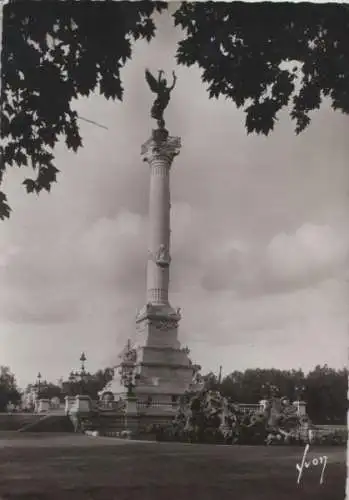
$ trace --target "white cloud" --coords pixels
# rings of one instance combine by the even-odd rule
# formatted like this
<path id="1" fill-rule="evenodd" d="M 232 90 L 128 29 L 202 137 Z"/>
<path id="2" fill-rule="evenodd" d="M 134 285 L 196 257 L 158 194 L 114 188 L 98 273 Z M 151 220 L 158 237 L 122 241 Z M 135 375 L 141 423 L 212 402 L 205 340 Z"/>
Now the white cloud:
<path id="1" fill-rule="evenodd" d="M 312 286 L 323 281 L 333 278 L 343 278 L 348 263 L 349 245 L 349 239 L 347 233 L 337 231 L 326 225 L 321 226 L 307 223 L 303 225 L 293 233 L 277 233 L 265 247 L 258 245 L 250 247 L 242 242 L 232 242 L 221 246 L 207 261 L 202 279 L 203 286 L 209 290 L 233 290 L 241 296 L 260 295 L 272 293 L 282 293 Z"/>
<path id="2" fill-rule="evenodd" d="M 307 279 L 311 283 L 313 279 L 320 278 L 329 274 L 338 272 L 346 262 L 348 256 L 349 246 L 348 236 L 345 234 L 339 234 L 328 226 L 321 226 L 310 224 L 306 224 L 301 227 L 293 234 L 280 233 L 274 237 L 268 246 L 267 251 L 267 263 L 275 276 L 285 280 L 302 280 Z"/>

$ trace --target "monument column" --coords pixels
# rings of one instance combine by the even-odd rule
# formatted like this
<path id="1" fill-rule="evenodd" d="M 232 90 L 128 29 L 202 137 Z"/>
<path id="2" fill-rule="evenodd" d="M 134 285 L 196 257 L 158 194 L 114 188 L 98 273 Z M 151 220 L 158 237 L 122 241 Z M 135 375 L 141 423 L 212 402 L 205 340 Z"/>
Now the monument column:
<path id="1" fill-rule="evenodd" d="M 179 154 L 181 145 L 179 137 L 171 137 L 166 129 L 157 129 L 153 131 L 152 136 L 142 147 L 142 152 L 143 160 L 149 164 L 150 170 L 149 220 L 148 260 L 147 265 L 147 295 L 146 300 L 148 304 L 157 305 L 168 305 L 169 273 L 171 259 L 170 253 L 170 170 L 174 157 Z"/>
<path id="2" fill-rule="evenodd" d="M 169 102 L 176 80 L 173 72 L 173 85 L 169 88 L 161 70 L 157 79 L 146 69 L 146 79 L 152 92 L 157 95 L 151 109 L 151 117 L 157 121 L 157 128 L 153 130 L 151 136 L 142 146 L 141 153 L 143 160 L 148 163 L 150 170 L 149 215 L 148 250 L 146 288 L 146 303 L 136 315 L 136 331 L 132 342 L 123 353 L 121 366 L 128 366 L 130 355 L 133 359 L 132 374 L 134 378 L 133 390 L 139 402 L 143 404 L 143 408 L 150 408 L 151 402 L 161 401 L 166 403 L 170 409 L 180 395 L 184 394 L 192 382 L 193 376 L 193 366 L 186 349 L 182 349 L 178 337 L 178 325 L 181 318 L 180 309 L 173 309 L 169 303 L 170 251 L 170 171 L 174 158 L 179 154 L 181 146 L 180 138 L 170 136 L 166 128 L 163 113 Z M 101 393 L 111 392 L 116 396 L 121 393 L 124 398 L 124 391 L 120 390 L 119 374 Z"/>

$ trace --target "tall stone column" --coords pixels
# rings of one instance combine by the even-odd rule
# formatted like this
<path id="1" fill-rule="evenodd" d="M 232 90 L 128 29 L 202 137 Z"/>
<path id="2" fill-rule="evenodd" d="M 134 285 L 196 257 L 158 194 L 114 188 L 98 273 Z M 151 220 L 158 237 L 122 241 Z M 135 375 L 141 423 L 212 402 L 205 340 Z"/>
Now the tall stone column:
<path id="1" fill-rule="evenodd" d="M 132 343 L 132 348 L 128 347 L 123 355 L 123 361 L 130 355 L 135 355 L 134 374 L 135 383 L 133 391 L 138 401 L 143 405 L 143 409 L 150 408 L 152 404 L 165 403 L 167 408 L 171 407 L 188 388 L 193 380 L 193 366 L 186 349 L 182 349 L 178 337 L 178 325 L 181 318 L 180 309 L 175 310 L 169 303 L 170 251 L 170 171 L 174 158 L 179 154 L 181 146 L 180 137 L 171 137 L 166 129 L 158 128 L 152 132 L 150 139 L 143 144 L 141 152 L 144 161 L 148 163 L 150 169 L 149 224 L 146 294 L 146 303 L 136 315 L 136 330 Z M 113 392 L 116 398 L 120 396 L 120 377 L 116 376 L 112 382 L 105 388 L 105 392 Z"/>
<path id="2" fill-rule="evenodd" d="M 169 287 L 170 264 L 171 260 L 170 251 L 170 171 L 173 160 L 179 153 L 181 145 L 179 137 L 173 137 L 169 136 L 167 131 L 163 129 L 154 130 L 152 136 L 142 147 L 142 152 L 143 160 L 149 164 L 150 170 L 149 220 L 148 260 L 147 265 L 147 293 L 146 298 L 147 304 L 163 306 L 169 305 L 168 295 Z"/>

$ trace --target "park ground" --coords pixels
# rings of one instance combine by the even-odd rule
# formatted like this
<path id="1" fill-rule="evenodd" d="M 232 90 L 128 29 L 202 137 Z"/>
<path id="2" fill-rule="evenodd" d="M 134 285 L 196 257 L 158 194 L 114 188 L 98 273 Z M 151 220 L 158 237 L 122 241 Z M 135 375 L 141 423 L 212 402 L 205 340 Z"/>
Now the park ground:
<path id="1" fill-rule="evenodd" d="M 328 456 L 323 485 L 319 485 L 321 472 L 319 466 L 305 470 L 301 481 L 298 485 L 296 464 L 301 462 L 304 449 L 299 447 L 269 446 L 271 447 L 195 445 L 175 443 L 155 443 L 117 440 L 112 438 L 97 438 L 80 435 L 59 435 L 8 433 L 0 433 L 0 500 L 115 500 L 173 500 L 239 499 L 244 500 L 313 500 L 344 500 L 346 469 L 344 448 L 310 448 L 309 459 L 324 455 Z"/>

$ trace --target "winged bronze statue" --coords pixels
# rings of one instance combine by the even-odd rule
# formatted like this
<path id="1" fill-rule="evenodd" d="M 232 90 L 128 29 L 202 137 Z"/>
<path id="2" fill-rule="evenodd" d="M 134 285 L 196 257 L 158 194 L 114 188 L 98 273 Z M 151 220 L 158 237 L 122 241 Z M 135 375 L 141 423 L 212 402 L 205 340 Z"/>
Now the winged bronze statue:
<path id="1" fill-rule="evenodd" d="M 159 70 L 157 79 L 152 75 L 148 69 L 146 69 L 145 74 L 146 80 L 150 88 L 153 93 L 158 94 L 152 106 L 151 111 L 151 117 L 156 120 L 159 128 L 164 130 L 165 126 L 165 123 L 163 115 L 165 110 L 169 103 L 170 99 L 170 95 L 175 86 L 177 78 L 174 71 L 172 72 L 173 78 L 173 82 L 172 86 L 167 86 L 167 81 L 164 75 L 164 70 Z"/>

